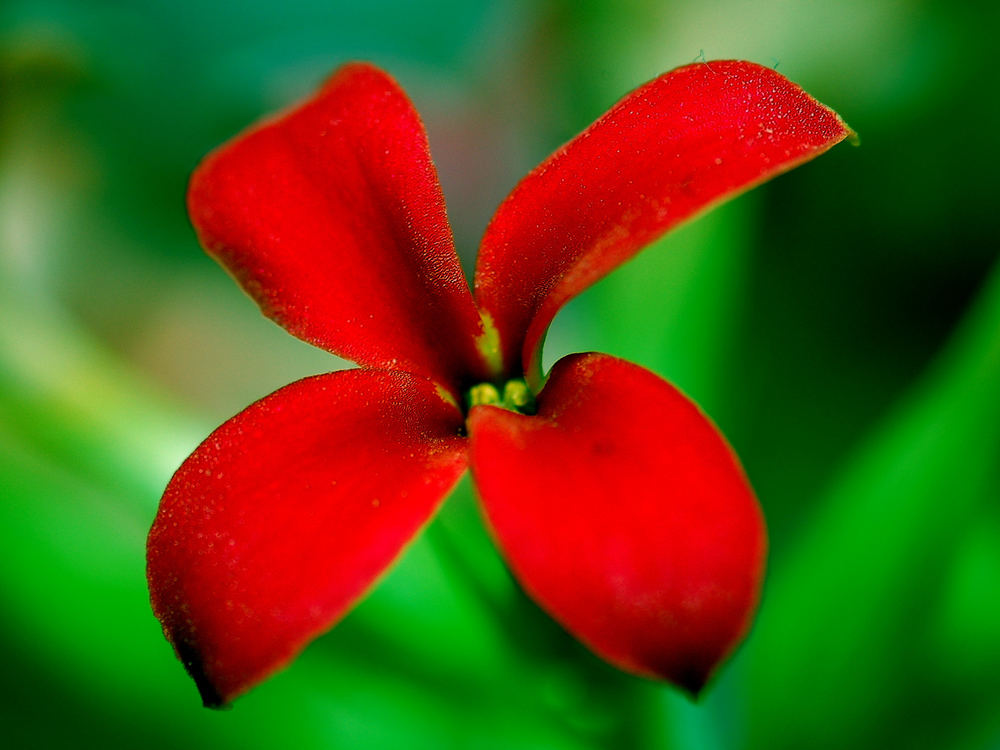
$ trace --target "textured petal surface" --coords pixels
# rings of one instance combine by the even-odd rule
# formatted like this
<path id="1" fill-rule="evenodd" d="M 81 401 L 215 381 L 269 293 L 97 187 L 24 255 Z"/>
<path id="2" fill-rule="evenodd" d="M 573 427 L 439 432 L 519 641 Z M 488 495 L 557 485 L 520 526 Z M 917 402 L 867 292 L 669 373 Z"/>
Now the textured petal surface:
<path id="1" fill-rule="evenodd" d="M 188 198 L 190 215 L 205 249 L 232 273 L 265 313 L 296 336 L 365 366 L 412 371 L 454 386 L 455 379 L 481 377 L 483 366 L 474 343 L 482 327 L 455 252 L 442 197 L 421 120 L 401 89 L 388 75 L 369 65 L 357 64 L 342 67 L 314 97 L 284 115 L 250 129 L 208 156 L 193 175 Z"/>
<path id="2" fill-rule="evenodd" d="M 839 117 L 775 71 L 744 61 L 715 61 L 695 64 L 669 72 L 629 94 L 598 121 L 529 174 L 499 208 L 482 241 L 475 278 L 477 300 L 498 330 L 506 372 L 514 374 L 522 364 L 529 377 L 537 377 L 539 349 L 548 325 L 563 304 L 672 227 L 701 210 L 818 155 L 851 134 Z"/>
<path id="3" fill-rule="evenodd" d="M 757 602 L 765 560 L 766 537 L 761 512 L 734 454 L 708 419 L 670 384 L 640 367 L 604 354 L 571 355 L 557 363 L 539 399 L 537 416 L 526 416 L 489 406 L 475 407 L 470 416 L 471 466 L 487 518 L 512 569 L 528 593 L 562 625 L 602 657 L 625 670 L 672 681 L 695 694 L 746 633 Z"/>
<path id="4" fill-rule="evenodd" d="M 314 637 L 332 625 L 368 588 L 432 514 L 466 467 L 465 439 L 458 436 L 463 418 L 457 408 L 443 400 L 432 382 L 406 373 L 352 370 L 304 379 L 271 394 L 222 425 L 184 462 L 167 487 L 148 540 L 148 575 L 154 612 L 201 691 L 206 705 L 222 705 L 287 663 Z"/>

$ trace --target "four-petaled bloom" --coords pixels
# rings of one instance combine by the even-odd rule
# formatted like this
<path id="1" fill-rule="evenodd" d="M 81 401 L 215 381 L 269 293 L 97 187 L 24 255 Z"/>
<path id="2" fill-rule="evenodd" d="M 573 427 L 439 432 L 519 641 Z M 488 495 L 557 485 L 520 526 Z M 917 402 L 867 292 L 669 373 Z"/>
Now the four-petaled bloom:
<path id="1" fill-rule="evenodd" d="M 307 378 L 272 393 L 223 424 L 182 464 L 167 487 L 148 541 L 148 573 L 154 611 L 209 706 L 224 704 L 291 660 L 307 643 L 342 617 L 428 521 L 468 465 L 487 521 L 515 577 L 542 608 L 601 657 L 634 674 L 665 679 L 695 693 L 746 633 L 758 600 L 767 543 L 760 509 L 735 456 L 708 419 L 670 384 L 634 364 L 596 353 L 567 356 L 543 380 L 539 355 L 546 330 L 560 306 L 672 227 L 703 209 L 820 154 L 851 133 L 838 116 L 772 70 L 746 62 L 716 61 L 676 69 L 639 88 L 528 175 L 498 209 L 481 242 L 472 295 L 459 266 L 422 124 L 405 94 L 389 76 L 368 64 L 345 65 L 311 100 L 247 131 L 209 156 L 191 179 L 188 208 L 202 243 L 277 324 L 315 345 L 353 360 L 362 368 Z"/>

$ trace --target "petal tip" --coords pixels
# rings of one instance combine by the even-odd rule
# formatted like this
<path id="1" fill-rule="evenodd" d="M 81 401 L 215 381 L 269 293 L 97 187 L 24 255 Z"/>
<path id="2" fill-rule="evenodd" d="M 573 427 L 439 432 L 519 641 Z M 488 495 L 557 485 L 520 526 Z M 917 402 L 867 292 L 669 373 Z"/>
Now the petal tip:
<path id="1" fill-rule="evenodd" d="M 178 657 L 195 683 L 205 708 L 220 710 L 227 710 L 231 708 L 232 695 L 224 695 L 209 676 L 205 668 L 201 652 L 192 644 L 182 639 L 176 639 L 170 638 Z"/>
<path id="2" fill-rule="evenodd" d="M 699 671 L 693 671 L 689 673 L 683 673 L 672 678 L 669 681 L 684 693 L 689 700 L 695 703 L 700 702 L 710 678 L 710 674 L 705 674 Z"/>
<path id="3" fill-rule="evenodd" d="M 666 682 L 678 689 L 693 702 L 698 702 L 714 678 L 720 666 L 728 660 L 731 655 L 731 649 L 719 653 L 708 660 L 691 656 L 664 655 L 654 656 L 633 655 L 625 660 L 607 656 L 608 661 L 622 670 L 638 677 L 659 682 Z"/>

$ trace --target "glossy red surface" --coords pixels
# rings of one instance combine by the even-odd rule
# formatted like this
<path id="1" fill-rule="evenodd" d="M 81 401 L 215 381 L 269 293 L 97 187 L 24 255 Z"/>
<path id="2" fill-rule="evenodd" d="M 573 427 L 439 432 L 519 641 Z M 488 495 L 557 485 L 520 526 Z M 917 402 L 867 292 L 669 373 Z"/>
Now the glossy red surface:
<path id="1" fill-rule="evenodd" d="M 744 61 L 712 61 L 674 69 L 629 94 L 595 123 L 526 176 L 497 211 L 482 241 L 475 277 L 476 300 L 499 330 L 506 372 L 523 371 L 537 380 L 539 350 L 546 330 L 561 306 L 671 228 L 713 205 L 816 156 L 847 137 L 851 132 L 838 116 L 774 70 Z"/>
<path id="2" fill-rule="evenodd" d="M 235 277 L 266 314 L 299 338 L 366 366 L 403 370 L 429 376 L 448 386 L 486 374 L 474 344 L 481 323 L 455 252 L 442 196 L 421 121 L 406 95 L 388 75 L 370 65 L 354 64 L 340 69 L 315 96 L 289 112 L 251 128 L 206 157 L 192 177 L 188 198 L 190 216 L 204 247 Z"/>
<path id="3" fill-rule="evenodd" d="M 471 468 L 489 524 L 514 574 L 537 603 L 597 654 L 624 669 L 645 676 L 667 679 L 695 693 L 747 632 L 764 575 L 766 535 L 762 514 L 741 467 L 720 433 L 690 400 L 655 374 L 622 360 L 598 353 L 570 356 L 558 362 L 538 400 L 539 413 L 528 417 L 488 405 L 474 408 L 470 416 Z"/>
<path id="4" fill-rule="evenodd" d="M 397 372 L 352 370 L 300 380 L 253 404 L 215 430 L 178 469 L 165 492 L 148 541 L 148 575 L 154 612 L 202 693 L 206 705 L 222 705 L 291 660 L 310 640 L 330 627 L 367 590 L 431 516 L 466 467 L 466 441 L 458 436 L 463 416 L 424 378 Z"/>

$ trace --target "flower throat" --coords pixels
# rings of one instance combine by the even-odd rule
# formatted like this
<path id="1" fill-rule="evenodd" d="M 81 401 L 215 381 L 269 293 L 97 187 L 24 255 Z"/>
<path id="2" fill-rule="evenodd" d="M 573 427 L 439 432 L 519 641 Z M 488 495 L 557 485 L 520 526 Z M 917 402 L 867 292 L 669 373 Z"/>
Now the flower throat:
<path id="1" fill-rule="evenodd" d="M 527 415 L 536 414 L 536 404 L 534 395 L 523 378 L 515 378 L 504 383 L 502 391 L 493 383 L 485 382 L 472 386 L 465 394 L 465 401 L 466 411 L 477 405 L 489 405 L 496 406 Z"/>

